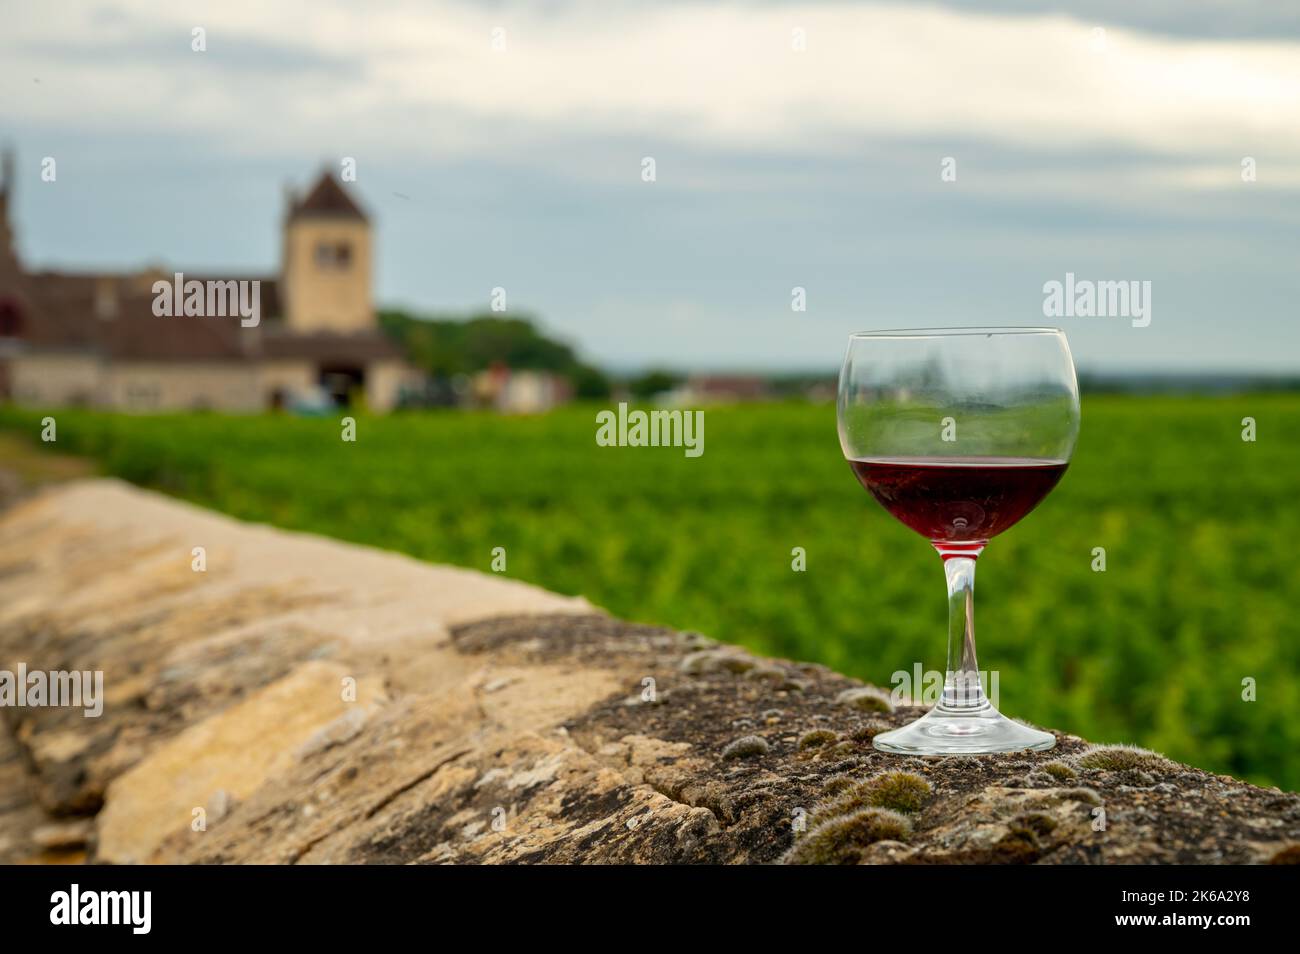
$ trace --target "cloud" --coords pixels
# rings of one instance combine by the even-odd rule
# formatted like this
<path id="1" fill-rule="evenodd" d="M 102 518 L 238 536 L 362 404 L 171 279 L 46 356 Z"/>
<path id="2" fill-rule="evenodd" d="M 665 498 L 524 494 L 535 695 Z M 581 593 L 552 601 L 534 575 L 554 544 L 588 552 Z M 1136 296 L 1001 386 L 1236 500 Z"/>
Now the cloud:
<path id="1" fill-rule="evenodd" d="M 1300 43 L 1285 29 L 1274 40 L 1212 39 L 1201 9 L 1166 0 L 1136 8 L 1115 0 L 1086 5 L 1110 17 L 1040 15 L 1031 0 L 947 1 L 941 5 L 882 3 L 486 2 L 167 5 L 151 0 L 57 4 L 8 4 L 0 31 L 0 129 L 20 146 L 19 238 L 26 262 L 137 267 L 143 260 L 269 268 L 277 254 L 280 179 L 304 183 L 319 162 L 357 157 L 360 194 L 379 222 L 377 296 L 427 310 L 478 306 L 496 285 L 599 360 L 745 367 L 834 363 L 847 332 L 869 326 L 1041 323 L 1042 282 L 1065 274 L 1154 281 L 1161 305 L 1151 329 L 1078 321 L 1067 330 L 1083 365 L 1295 367 L 1291 239 L 1300 217 Z M 1232 0 L 1234 23 L 1258 37 L 1286 14 L 1254 0 Z M 59 157 L 59 187 L 38 183 L 37 161 Z M 790 312 L 791 286 L 808 287 L 809 312 Z M 941 157 L 957 157 L 958 181 L 940 182 Z M 657 157 L 658 182 L 640 181 L 642 156 Z M 1258 159 L 1258 182 L 1241 181 L 1242 157 Z M 207 29 L 207 53 L 190 51 L 193 27 Z M 806 30 L 807 51 L 790 49 L 793 29 Z M 505 29 L 505 52 L 492 51 L 493 29 Z"/>
<path id="2" fill-rule="evenodd" d="M 1091 23 L 1107 24 L 1178 36 L 1207 37 L 1218 39 L 1300 37 L 1300 7 L 1271 0 L 1198 0 L 1192 8 L 1186 0 L 1144 0 L 1141 4 L 1128 0 L 1057 0 L 1052 5 L 1054 9 Z M 1031 14 L 1041 13 L 1044 3 L 1040 0 L 937 0 L 947 7 L 992 12 Z"/>
<path id="3" fill-rule="evenodd" d="M 913 4 L 632 5 L 615 3 L 525 4 L 397 3 L 363 7 L 335 2 L 292 5 L 229 2 L 198 16 L 181 8 L 130 0 L 106 9 L 99 3 L 61 5 L 58 31 L 34 4 L 11 10 L 0 46 L 7 118 L 32 124 L 185 132 L 235 155 L 374 151 L 420 158 L 504 157 L 576 162 L 572 147 L 587 138 L 638 144 L 647 154 L 679 144 L 722 153 L 849 156 L 879 140 L 975 140 L 1046 153 L 1101 148 L 1174 156 L 1215 154 L 1234 162 L 1266 145 L 1277 154 L 1300 153 L 1300 42 L 1180 38 L 1113 27 L 1098 35 L 1091 23 L 1062 16 L 991 14 Z M 208 52 L 190 52 L 190 29 L 207 29 Z M 806 52 L 791 49 L 794 30 L 805 31 Z"/>

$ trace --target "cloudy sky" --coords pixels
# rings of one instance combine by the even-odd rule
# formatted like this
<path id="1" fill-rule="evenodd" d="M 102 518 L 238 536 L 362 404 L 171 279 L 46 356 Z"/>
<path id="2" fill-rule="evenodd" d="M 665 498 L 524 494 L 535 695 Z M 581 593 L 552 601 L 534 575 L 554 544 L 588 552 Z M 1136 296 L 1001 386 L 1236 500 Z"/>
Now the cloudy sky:
<path id="1" fill-rule="evenodd" d="M 594 359 L 621 369 L 659 363 L 712 368 L 835 368 L 851 330 L 912 326 L 1061 324 L 1082 368 L 1100 372 L 1142 369 L 1300 371 L 1300 6 L 1270 0 L 884 3 L 709 2 L 187 3 L 0 0 L 0 140 L 18 149 L 17 228 L 22 258 L 36 268 L 130 268 L 153 262 L 212 273 L 271 272 L 277 266 L 284 186 L 355 158 L 358 195 L 377 220 L 377 300 L 426 312 L 485 308 L 494 286 Z M 1082 280 L 1152 282 L 1151 323 L 1140 329 L 1124 318 L 1044 318 L 1044 284 L 1070 272 Z M 791 310 L 793 287 L 806 288 L 807 311 Z M 41 181 L 43 158 L 56 158 L 57 181 Z M 192 50 L 194 28 L 205 31 L 206 52 Z M 654 158 L 655 182 L 643 181 L 644 158 Z"/>

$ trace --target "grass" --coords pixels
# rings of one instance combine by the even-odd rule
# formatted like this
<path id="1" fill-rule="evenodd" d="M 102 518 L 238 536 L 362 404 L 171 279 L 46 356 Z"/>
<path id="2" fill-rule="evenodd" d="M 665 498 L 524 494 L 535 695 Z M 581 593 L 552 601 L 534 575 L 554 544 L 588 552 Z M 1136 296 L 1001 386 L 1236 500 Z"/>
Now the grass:
<path id="1" fill-rule="evenodd" d="M 707 410 L 704 455 L 691 460 L 678 448 L 603 448 L 595 445 L 595 407 L 574 407 L 533 419 L 450 412 L 359 419 L 355 444 L 342 442 L 337 420 L 190 414 L 140 417 L 57 411 L 59 452 L 94 456 L 105 471 L 245 518 L 321 533 L 488 571 L 495 546 L 507 549 L 507 575 L 589 598 L 620 616 L 695 630 L 766 653 L 821 662 L 887 687 L 894 671 L 944 666 L 946 605 L 940 562 L 927 543 L 886 515 L 856 483 L 840 455 L 831 406 L 792 403 Z M 1014 716 L 1104 742 L 1138 743 L 1194 765 L 1292 789 L 1300 788 L 1300 623 L 1300 577 L 1292 550 L 1300 535 L 1300 394 L 1233 397 L 1087 399 L 1076 459 L 1057 490 L 1026 520 L 993 543 L 980 561 L 976 598 L 981 668 L 998 670 L 1001 708 Z M 36 438 L 42 413 L 0 407 L 0 427 Z M 1241 441 L 1241 419 L 1257 421 L 1258 441 Z M 806 572 L 792 571 L 794 547 L 806 550 Z M 1093 571 L 1095 547 L 1106 548 L 1106 572 Z M 1245 679 L 1254 679 L 1257 701 L 1243 701 Z"/>
<path id="2" fill-rule="evenodd" d="M 38 445 L 14 433 L 0 433 L 0 465 L 11 476 L 16 491 L 43 484 L 87 476 L 93 473 L 93 466 L 86 459 L 42 450 Z"/>

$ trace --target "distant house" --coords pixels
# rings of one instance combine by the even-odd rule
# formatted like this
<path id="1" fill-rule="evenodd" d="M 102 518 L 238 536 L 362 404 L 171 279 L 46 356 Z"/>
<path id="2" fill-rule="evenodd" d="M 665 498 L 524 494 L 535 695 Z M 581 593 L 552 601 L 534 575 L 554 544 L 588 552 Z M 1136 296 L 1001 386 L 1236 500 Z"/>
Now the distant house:
<path id="1" fill-rule="evenodd" d="M 761 376 L 744 375 L 698 374 L 692 376 L 665 396 L 665 403 L 680 406 L 691 406 L 705 404 L 732 403 L 761 400 L 771 397 L 769 382 Z"/>
<path id="2" fill-rule="evenodd" d="M 468 399 L 471 406 L 488 407 L 503 413 L 514 414 L 541 413 L 573 399 L 573 387 L 566 377 L 545 371 L 525 370 L 514 370 L 499 364 L 473 375 Z"/>
<path id="3" fill-rule="evenodd" d="M 329 173 L 322 174 L 304 199 L 290 193 L 283 225 L 283 255 L 278 275 L 248 276 L 183 273 L 185 281 L 260 281 L 260 322 L 246 327 L 238 316 L 157 316 L 155 282 L 173 282 L 174 271 L 155 267 L 124 273 L 29 272 L 23 267 L 16 251 L 10 215 L 14 200 L 13 158 L 6 155 L 0 182 L 0 398 L 40 407 L 75 405 L 131 409 L 209 409 L 247 411 L 298 404 L 345 405 L 360 397 L 372 411 L 392 409 L 403 390 L 420 377 L 406 363 L 398 347 L 379 331 L 372 301 L 372 228 L 367 216 Z"/>

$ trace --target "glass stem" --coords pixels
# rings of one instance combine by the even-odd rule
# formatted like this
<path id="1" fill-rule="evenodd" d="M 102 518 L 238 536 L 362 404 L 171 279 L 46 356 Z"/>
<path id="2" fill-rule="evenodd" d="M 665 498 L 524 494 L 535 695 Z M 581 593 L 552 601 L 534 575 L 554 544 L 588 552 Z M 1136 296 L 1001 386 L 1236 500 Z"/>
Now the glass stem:
<path id="1" fill-rule="evenodd" d="M 953 553 L 940 549 L 943 558 L 949 598 L 949 639 L 944 691 L 938 706 L 941 710 L 955 710 L 968 713 L 990 708 L 981 683 L 976 651 L 973 609 L 975 566 L 979 550 Z"/>

